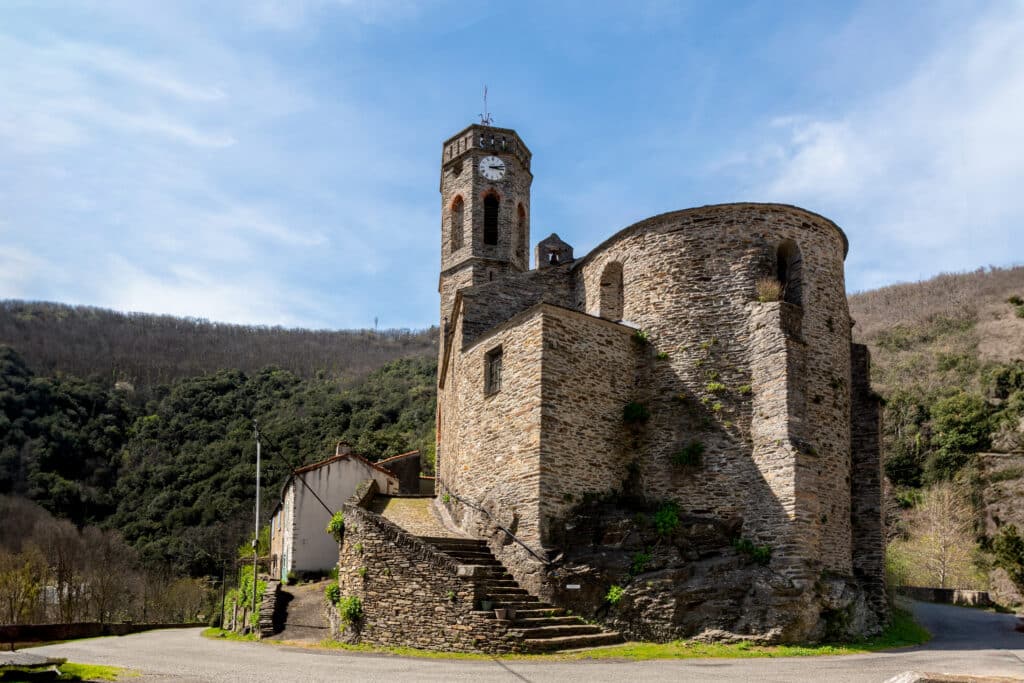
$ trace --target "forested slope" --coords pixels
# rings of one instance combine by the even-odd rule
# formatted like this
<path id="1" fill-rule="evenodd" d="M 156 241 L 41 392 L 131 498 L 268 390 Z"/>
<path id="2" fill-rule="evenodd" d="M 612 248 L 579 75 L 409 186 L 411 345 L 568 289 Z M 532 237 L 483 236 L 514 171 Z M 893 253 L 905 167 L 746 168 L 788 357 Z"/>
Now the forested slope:
<path id="1" fill-rule="evenodd" d="M 1007 503 L 1024 497 L 1024 378 L 1024 267 L 984 269 L 965 274 L 945 274 L 924 282 L 891 286 L 850 297 L 855 339 L 871 347 L 873 385 L 885 400 L 883 457 L 885 473 L 892 485 L 891 500 L 901 511 L 891 516 L 890 568 L 908 573 L 903 578 L 912 582 L 974 583 L 977 587 L 995 587 L 1002 600 L 1019 601 L 1024 590 L 1024 545 L 1015 531 L 1024 532 L 1024 505 Z M 967 550 L 958 556 L 939 557 L 923 545 L 923 537 L 942 538 L 945 546 Z M 957 571 L 941 580 L 928 566 L 958 566 Z M 961 517 L 968 517 L 959 528 L 954 522 Z"/>
<path id="2" fill-rule="evenodd" d="M 269 365 L 278 365 L 305 379 L 320 376 L 356 378 L 396 358 L 428 356 L 436 352 L 437 330 L 315 330 L 224 324 L 197 319 L 137 313 L 122 313 L 99 308 L 52 303 L 0 300 L 0 342 L 16 349 L 35 372 L 48 376 L 59 372 L 77 377 L 129 382 L 139 392 L 180 379 L 232 368 L 251 373 Z"/>
<path id="3" fill-rule="evenodd" d="M 286 461 L 301 465 L 332 455 L 337 440 L 347 440 L 362 454 L 374 460 L 418 448 L 424 452 L 429 470 L 433 453 L 435 356 L 394 360 L 357 381 L 325 377 L 303 378 L 289 370 L 271 365 L 252 372 L 228 369 L 179 380 L 154 389 L 152 398 L 141 402 L 130 390 L 101 380 L 36 374 L 13 348 L 0 346 L 0 494 L 12 494 L 33 500 L 52 513 L 80 525 L 96 524 L 121 531 L 147 567 L 175 574 L 211 574 L 222 559 L 231 557 L 250 527 L 255 483 L 253 421 L 257 420 L 265 437 L 263 479 L 264 517 L 268 516 L 287 471 Z"/>

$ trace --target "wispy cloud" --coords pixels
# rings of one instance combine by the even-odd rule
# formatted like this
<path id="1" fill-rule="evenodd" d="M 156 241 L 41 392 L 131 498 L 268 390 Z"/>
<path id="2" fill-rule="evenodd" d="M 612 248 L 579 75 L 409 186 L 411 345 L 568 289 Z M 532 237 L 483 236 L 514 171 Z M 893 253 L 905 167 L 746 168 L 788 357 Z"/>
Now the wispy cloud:
<path id="1" fill-rule="evenodd" d="M 968 24 L 962 35 L 937 47 L 908 78 L 837 117 L 798 114 L 765 122 L 763 144 L 750 153 L 733 156 L 731 171 L 748 180 L 755 199 L 798 203 L 839 219 L 852 234 L 852 287 L 859 289 L 972 265 L 1004 262 L 1024 220 L 1024 208 L 1019 201 L 1019 188 L 1024 186 L 1024 126 L 1020 125 L 1024 98 L 1024 5 L 997 4 L 995 11 Z"/>

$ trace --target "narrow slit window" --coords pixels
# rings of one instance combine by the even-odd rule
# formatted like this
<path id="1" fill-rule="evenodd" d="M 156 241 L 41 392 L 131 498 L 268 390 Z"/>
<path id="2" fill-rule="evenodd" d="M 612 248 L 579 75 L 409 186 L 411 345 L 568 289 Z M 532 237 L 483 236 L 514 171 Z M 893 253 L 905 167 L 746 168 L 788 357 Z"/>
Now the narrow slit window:
<path id="1" fill-rule="evenodd" d="M 464 222 L 464 202 L 461 196 L 455 198 L 451 210 L 451 251 L 456 251 L 462 248 L 463 244 Z"/>
<path id="2" fill-rule="evenodd" d="M 498 245 L 498 224 L 499 200 L 497 196 L 493 195 L 489 195 L 483 200 L 484 216 L 484 244 L 489 245 Z"/>
<path id="3" fill-rule="evenodd" d="M 486 395 L 490 395 L 499 392 L 502 386 L 502 348 L 500 346 L 486 353 L 485 362 L 485 391 Z"/>

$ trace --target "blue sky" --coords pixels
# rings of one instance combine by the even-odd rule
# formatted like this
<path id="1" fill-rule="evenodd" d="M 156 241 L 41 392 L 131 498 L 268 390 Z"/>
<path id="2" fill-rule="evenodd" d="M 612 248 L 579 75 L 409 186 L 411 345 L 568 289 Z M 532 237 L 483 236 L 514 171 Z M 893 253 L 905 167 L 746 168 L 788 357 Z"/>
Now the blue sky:
<path id="1" fill-rule="evenodd" d="M 0 295 L 257 324 L 320 327 L 423 327 L 436 323 L 440 204 L 438 180 L 441 141 L 476 119 L 485 82 L 496 125 L 516 128 L 533 151 L 532 240 L 556 232 L 583 254 L 618 229 L 652 214 L 703 204 L 746 200 L 794 203 L 833 218 L 851 237 L 846 279 L 850 292 L 950 271 L 1024 263 L 1024 3 L 1015 0 L 947 2 L 405 2 L 397 0 L 103 1 L 4 0 L 0 9 Z"/>

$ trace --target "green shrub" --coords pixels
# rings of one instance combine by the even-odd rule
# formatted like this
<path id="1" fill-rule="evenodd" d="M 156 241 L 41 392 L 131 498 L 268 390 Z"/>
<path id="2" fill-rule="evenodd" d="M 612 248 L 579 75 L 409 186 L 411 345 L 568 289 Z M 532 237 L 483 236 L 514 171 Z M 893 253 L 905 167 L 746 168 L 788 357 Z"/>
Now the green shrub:
<path id="1" fill-rule="evenodd" d="M 752 386 L 749 384 L 740 385 L 737 389 L 738 393 L 742 395 L 747 395 L 752 393 Z"/>
<path id="2" fill-rule="evenodd" d="M 664 351 L 659 351 L 656 355 L 657 359 L 660 360 L 666 360 L 670 357 L 669 356 L 668 352 Z"/>
<path id="3" fill-rule="evenodd" d="M 1005 570 L 1018 591 L 1024 592 L 1024 538 L 1018 532 L 1015 525 L 1007 525 L 1002 528 L 999 533 L 992 541 L 992 548 L 994 555 L 994 564 Z"/>
<path id="4" fill-rule="evenodd" d="M 447 505 L 451 502 L 451 497 L 449 493 L 444 493 L 442 496 L 442 502 Z"/>
<path id="5" fill-rule="evenodd" d="M 930 409 L 933 432 L 931 441 L 935 451 L 928 458 L 925 464 L 925 479 L 930 482 L 949 480 L 970 461 L 972 454 L 988 446 L 990 433 L 992 428 L 991 409 L 983 397 L 962 390 L 952 395 L 937 401 Z"/>
<path id="6" fill-rule="evenodd" d="M 672 461 L 674 465 L 681 466 L 693 466 L 698 465 L 705 450 L 704 444 L 699 441 L 694 440 L 672 455 Z"/>
<path id="7" fill-rule="evenodd" d="M 771 546 L 765 545 L 756 545 L 750 539 L 742 538 L 738 538 L 733 541 L 733 546 L 740 552 L 748 556 L 752 560 L 758 564 L 764 566 L 769 564 L 772 554 Z"/>
<path id="8" fill-rule="evenodd" d="M 711 381 L 706 384 L 705 390 L 711 393 L 720 393 L 726 391 L 726 385 L 720 382 L 716 381 Z"/>
<path id="9" fill-rule="evenodd" d="M 635 576 L 641 573 L 646 569 L 652 558 L 652 555 L 649 550 L 636 552 L 632 558 L 630 574 Z"/>
<path id="10" fill-rule="evenodd" d="M 641 329 L 639 329 L 634 332 L 633 337 L 634 341 L 641 345 L 647 345 L 650 341 L 648 333 Z"/>
<path id="11" fill-rule="evenodd" d="M 337 564 L 331 568 L 328 574 L 328 578 L 333 581 L 337 582 L 339 574 L 339 570 Z"/>
<path id="12" fill-rule="evenodd" d="M 324 591 L 324 595 L 327 602 L 333 606 L 337 607 L 341 598 L 340 586 L 336 583 L 333 582 L 326 586 Z"/>
<path id="13" fill-rule="evenodd" d="M 624 596 L 625 592 L 624 588 L 618 585 L 612 585 L 609 589 L 605 597 L 605 600 L 612 605 L 618 604 Z"/>
<path id="14" fill-rule="evenodd" d="M 337 542 L 341 542 L 345 527 L 343 511 L 339 511 L 335 512 L 328 524 L 325 531 L 333 536 Z"/>
<path id="15" fill-rule="evenodd" d="M 631 401 L 624 406 L 623 413 L 623 420 L 627 423 L 642 423 L 649 419 L 650 415 L 649 409 L 643 404 L 635 401 Z"/>
<path id="16" fill-rule="evenodd" d="M 1020 306 L 1024 305 L 1024 300 L 1021 296 L 1017 295 L 1013 295 L 1007 299 L 1007 303 L 1016 306 Z"/>
<path id="17" fill-rule="evenodd" d="M 677 529 L 680 523 L 678 508 L 674 502 L 666 502 L 654 513 L 653 522 L 657 533 L 662 536 L 669 536 Z"/>
<path id="18" fill-rule="evenodd" d="M 361 601 L 358 596 L 347 596 L 349 597 L 340 598 L 337 604 L 339 614 L 346 623 L 351 624 L 357 623 L 363 618 L 363 610 Z"/>

